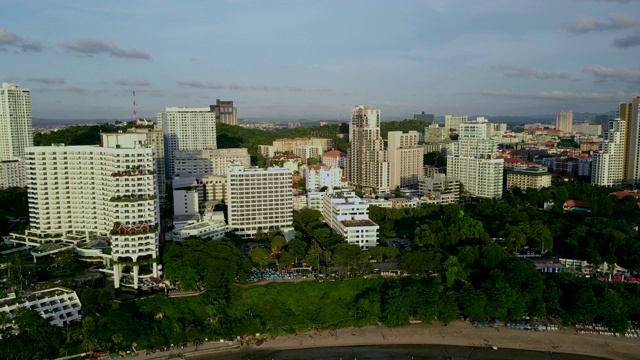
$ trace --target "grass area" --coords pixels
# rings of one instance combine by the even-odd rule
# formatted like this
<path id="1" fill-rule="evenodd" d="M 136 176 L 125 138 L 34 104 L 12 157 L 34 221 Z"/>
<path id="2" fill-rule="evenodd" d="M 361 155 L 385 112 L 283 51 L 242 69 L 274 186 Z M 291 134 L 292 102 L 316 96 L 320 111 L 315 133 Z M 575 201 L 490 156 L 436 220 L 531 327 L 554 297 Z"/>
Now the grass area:
<path id="1" fill-rule="evenodd" d="M 228 314 L 232 321 L 234 331 L 240 333 L 266 332 L 270 334 L 276 334 L 289 333 L 300 330 L 320 328 L 334 328 L 352 325 L 365 325 L 375 323 L 375 319 L 371 317 L 361 318 L 357 313 L 358 298 L 371 291 L 377 292 L 381 285 L 383 279 L 353 279 L 341 281 L 311 282 L 294 283 L 275 283 L 267 285 L 247 288 L 233 287 L 232 295 Z"/>

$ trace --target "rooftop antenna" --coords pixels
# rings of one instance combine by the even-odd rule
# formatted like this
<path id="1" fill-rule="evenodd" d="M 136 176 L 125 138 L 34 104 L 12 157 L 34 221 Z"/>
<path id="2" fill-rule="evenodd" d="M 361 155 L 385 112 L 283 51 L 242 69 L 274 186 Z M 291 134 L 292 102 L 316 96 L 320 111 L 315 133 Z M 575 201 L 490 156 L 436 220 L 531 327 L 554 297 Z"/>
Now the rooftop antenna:
<path id="1" fill-rule="evenodd" d="M 133 92 L 133 108 L 132 113 L 133 119 L 132 119 L 133 121 L 137 120 L 137 106 L 135 96 L 135 89 Z"/>

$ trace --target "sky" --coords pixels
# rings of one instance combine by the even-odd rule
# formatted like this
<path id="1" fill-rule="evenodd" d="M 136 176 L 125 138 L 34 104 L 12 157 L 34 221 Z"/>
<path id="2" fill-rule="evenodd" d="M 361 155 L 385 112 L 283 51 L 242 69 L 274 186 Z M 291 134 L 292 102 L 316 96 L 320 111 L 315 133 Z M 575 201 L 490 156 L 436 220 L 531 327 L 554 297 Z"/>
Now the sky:
<path id="1" fill-rule="evenodd" d="M 190 0 L 174 1 L 0 0 L 0 81 L 15 83 L 31 90 L 33 117 L 57 119 L 131 119 L 135 90 L 138 117 L 151 117 L 171 106 L 207 107 L 218 99 L 235 101 L 240 119 L 346 119 L 356 104 L 381 109 L 383 121 L 423 112 L 441 115 L 500 115 L 529 116 L 567 111 L 604 113 L 640 95 L 640 0 L 298 0 Z"/>

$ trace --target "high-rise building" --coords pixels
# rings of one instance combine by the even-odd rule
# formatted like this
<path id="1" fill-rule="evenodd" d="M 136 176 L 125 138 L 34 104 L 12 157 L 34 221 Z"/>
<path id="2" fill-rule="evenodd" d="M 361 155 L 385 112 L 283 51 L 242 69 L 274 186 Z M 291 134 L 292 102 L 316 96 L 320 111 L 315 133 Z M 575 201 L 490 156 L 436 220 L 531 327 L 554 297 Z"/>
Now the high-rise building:
<path id="1" fill-rule="evenodd" d="M 162 129 L 159 125 L 156 125 L 152 128 L 141 128 L 135 127 L 128 129 L 128 132 L 146 134 L 146 143 L 154 149 L 155 168 L 156 170 L 156 178 L 159 195 L 162 201 L 166 195 L 166 171 L 165 156 L 164 135 Z"/>
<path id="2" fill-rule="evenodd" d="M 20 88 L 18 85 L 10 83 L 2 83 L 2 87 L 0 90 L 0 161 L 24 157 L 24 149 L 33 145 L 32 120 L 30 90 Z"/>
<path id="3" fill-rule="evenodd" d="M 466 122 L 461 124 L 458 141 L 453 142 L 447 155 L 447 175 L 455 177 L 459 179 L 466 192 L 473 196 L 489 198 L 501 198 L 503 185 L 503 158 L 496 158 L 497 148 L 497 142 L 490 137 L 493 127 L 491 123 L 483 119 L 482 121 Z"/>
<path id="4" fill-rule="evenodd" d="M 12 241 L 30 246 L 41 247 L 33 253 L 51 254 L 69 247 L 76 247 L 81 255 L 104 259 L 106 267 L 104 271 L 113 274 L 115 288 L 120 287 L 124 269 L 130 269 L 128 286 L 138 287 L 140 278 L 158 276 L 157 256 L 158 252 L 159 203 L 156 194 L 154 151 L 147 143 L 146 134 L 136 133 L 117 133 L 113 134 L 102 134 L 101 146 L 66 146 L 62 145 L 31 147 L 25 149 L 30 220 L 30 229 L 22 233 L 12 233 Z M 107 246 L 111 252 L 100 251 Z"/>
<path id="5" fill-rule="evenodd" d="M 389 164 L 387 158 L 387 152 L 384 147 L 384 141 L 380 134 L 380 110 L 368 108 L 360 105 L 353 108 L 351 116 L 349 131 L 349 139 L 351 146 L 348 150 L 347 154 L 346 169 L 346 176 L 351 185 L 361 188 L 369 188 L 379 193 L 387 193 L 389 190 Z"/>
<path id="6" fill-rule="evenodd" d="M 0 190 L 11 187 L 20 187 L 24 188 L 26 185 L 26 176 L 24 160 L 19 158 L 17 159 L 0 161 Z"/>
<path id="7" fill-rule="evenodd" d="M 624 168 L 625 183 L 632 185 L 640 184 L 640 96 L 633 99 L 631 103 L 621 103 L 619 111 L 619 117 L 625 124 L 626 133 L 625 136 L 625 149 Z"/>
<path id="8" fill-rule="evenodd" d="M 573 113 L 570 111 L 561 111 L 557 113 L 556 120 L 556 129 L 566 133 L 570 133 L 573 132 Z"/>
<path id="9" fill-rule="evenodd" d="M 417 188 L 418 182 L 418 178 L 423 172 L 423 159 L 424 151 L 422 147 L 418 145 L 418 139 L 419 135 L 417 131 L 409 131 L 407 134 L 400 131 L 390 131 L 388 134 L 388 158 L 390 169 L 390 177 L 389 186 L 392 191 L 398 188 Z"/>
<path id="10" fill-rule="evenodd" d="M 456 131 L 459 130 L 461 124 L 468 121 L 468 116 L 461 116 L 445 115 L 445 129 L 447 129 L 447 131 L 454 130 Z"/>
<path id="11" fill-rule="evenodd" d="M 225 149 L 212 149 L 192 150 L 176 151 L 174 159 L 174 175 L 180 175 L 189 174 L 197 176 L 220 175 L 226 175 L 230 164 L 235 162 L 239 162 L 244 166 L 248 168 L 251 164 L 250 156 L 247 148 L 227 148 Z"/>
<path id="12" fill-rule="evenodd" d="M 444 127 L 440 127 L 439 124 L 433 124 L 428 125 L 430 126 L 425 127 L 424 136 L 424 142 L 429 144 L 440 143 L 449 140 L 449 128 Z"/>
<path id="13" fill-rule="evenodd" d="M 427 121 L 433 122 L 435 119 L 434 114 L 426 114 L 424 111 L 420 113 L 422 114 L 414 114 L 414 120 L 418 120 Z"/>
<path id="14" fill-rule="evenodd" d="M 216 114 L 213 106 L 205 108 L 167 107 L 165 113 L 157 113 L 158 123 L 163 130 L 165 141 L 165 154 L 167 179 L 170 180 L 174 178 L 174 164 L 177 151 L 182 150 L 200 150 L 210 148 L 214 149 L 217 147 L 216 136 Z"/>
<path id="15" fill-rule="evenodd" d="M 235 229 L 237 234 L 245 238 L 254 237 L 259 231 L 266 232 L 273 229 L 291 228 L 293 220 L 292 185 L 292 177 L 291 172 L 285 169 L 275 167 L 264 169 L 253 167 L 246 167 L 240 164 L 232 164 L 227 174 L 226 199 L 229 229 Z"/>
<path id="16" fill-rule="evenodd" d="M 238 120 L 237 109 L 234 105 L 233 101 L 222 101 L 219 99 L 216 100 L 216 105 L 211 105 L 215 112 L 217 121 L 221 123 L 232 125 L 238 125 Z"/>

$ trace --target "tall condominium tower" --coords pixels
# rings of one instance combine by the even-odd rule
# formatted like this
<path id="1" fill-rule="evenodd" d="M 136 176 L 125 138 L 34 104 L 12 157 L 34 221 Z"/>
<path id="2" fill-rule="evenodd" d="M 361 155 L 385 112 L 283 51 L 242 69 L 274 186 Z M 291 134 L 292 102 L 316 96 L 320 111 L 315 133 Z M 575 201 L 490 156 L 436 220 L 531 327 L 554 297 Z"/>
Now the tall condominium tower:
<path id="1" fill-rule="evenodd" d="M 606 186 L 619 186 L 624 184 L 625 163 L 624 165 L 625 152 L 626 122 L 618 118 L 609 120 L 607 129 L 603 136 L 603 141 L 598 144 L 598 152 L 593 155 L 595 159 L 592 166 L 591 182 L 593 185 Z"/>
<path id="2" fill-rule="evenodd" d="M 215 112 L 217 121 L 221 123 L 232 125 L 237 125 L 238 123 L 237 109 L 238 108 L 234 107 L 233 101 L 222 101 L 219 99 L 216 100 L 216 105 L 211 105 Z"/>
<path id="3" fill-rule="evenodd" d="M 625 183 L 632 185 L 640 184 L 640 100 L 640 96 L 633 99 L 631 103 L 623 103 L 620 105 L 619 114 L 620 118 L 625 124 L 626 131 L 625 140 L 625 146 L 624 171 Z"/>
<path id="4" fill-rule="evenodd" d="M 165 137 L 165 153 L 167 180 L 173 179 L 174 173 L 174 163 L 177 150 L 199 150 L 217 147 L 216 136 L 216 113 L 212 106 L 205 108 L 167 107 L 165 113 L 157 113 L 158 122 L 162 129 Z"/>
<path id="5" fill-rule="evenodd" d="M 154 149 L 154 153 L 157 185 L 159 194 L 162 200 L 166 194 L 166 179 L 165 156 L 164 137 L 162 129 L 159 125 L 156 125 L 152 128 L 136 128 L 136 127 L 128 129 L 128 132 L 146 134 L 146 144 L 147 144 Z"/>
<path id="6" fill-rule="evenodd" d="M 12 241 L 40 248 L 31 253 L 42 254 L 52 254 L 67 247 L 75 247 L 80 255 L 104 260 L 105 272 L 113 274 L 115 287 L 119 289 L 124 270 L 129 270 L 128 285 L 137 288 L 141 277 L 158 277 L 158 234 L 159 210 L 156 187 L 153 148 L 146 144 L 146 134 L 118 133 L 114 134 L 102 134 L 102 146 L 43 146 L 26 148 L 25 153 L 30 219 L 30 229 L 22 233 L 12 233 Z M 111 252 L 101 251 L 108 246 Z"/>
<path id="7" fill-rule="evenodd" d="M 227 180 L 226 203 L 228 211 L 228 224 L 231 229 L 236 229 L 236 233 L 245 238 L 252 238 L 260 231 L 267 232 L 272 229 L 281 229 L 291 227 L 293 220 L 292 176 L 290 171 L 285 169 L 276 167 L 265 169 L 244 166 L 237 163 L 231 165 L 227 174 Z"/>
<path id="8" fill-rule="evenodd" d="M 460 128 L 460 124 L 461 124 L 468 121 L 468 116 L 461 116 L 445 115 L 445 127 L 447 131 L 454 130 L 459 130 Z"/>
<path id="9" fill-rule="evenodd" d="M 400 131 L 390 131 L 388 134 L 388 158 L 390 166 L 390 177 L 389 186 L 392 191 L 398 188 L 409 188 L 407 187 L 417 188 L 418 182 L 418 178 L 423 172 L 423 161 L 424 149 L 418 145 L 418 139 L 419 135 L 417 131 L 411 131 L 407 133 L 403 133 Z"/>
<path id="10" fill-rule="evenodd" d="M 30 90 L 20 88 L 17 84 L 3 83 L 0 92 L 0 161 L 24 157 L 24 149 L 33 145 L 32 120 Z"/>
<path id="11" fill-rule="evenodd" d="M 557 113 L 556 122 L 556 129 L 557 129 L 563 132 L 570 133 L 573 131 L 573 113 L 570 111 L 561 111 Z"/>
<path id="12" fill-rule="evenodd" d="M 361 188 L 370 188 L 380 193 L 385 193 L 389 191 L 389 164 L 387 160 L 387 153 L 384 147 L 384 141 L 380 135 L 380 110 L 368 108 L 360 105 L 353 108 L 351 116 L 349 131 L 349 139 L 351 146 L 348 150 L 347 154 L 346 169 L 346 176 L 351 185 Z"/>
<path id="13" fill-rule="evenodd" d="M 461 124 L 458 141 L 452 143 L 451 150 L 447 157 L 447 175 L 458 178 L 467 193 L 473 196 L 489 198 L 501 198 L 503 185 L 503 159 L 496 158 L 497 144 L 495 140 L 491 139 L 492 124 L 483 119 L 482 121 L 466 122 Z"/>

